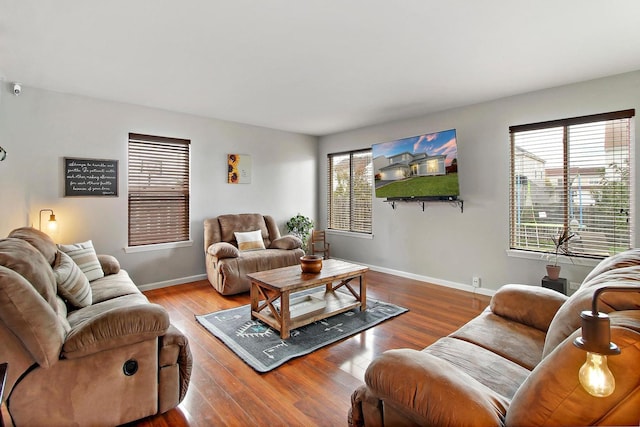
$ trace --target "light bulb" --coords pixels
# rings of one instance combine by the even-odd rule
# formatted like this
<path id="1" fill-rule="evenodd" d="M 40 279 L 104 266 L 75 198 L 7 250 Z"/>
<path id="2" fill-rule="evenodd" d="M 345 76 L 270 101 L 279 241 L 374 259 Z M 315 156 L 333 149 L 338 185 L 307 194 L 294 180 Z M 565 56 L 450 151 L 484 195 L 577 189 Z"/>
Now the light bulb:
<path id="1" fill-rule="evenodd" d="M 596 353 L 587 352 L 586 362 L 582 366 L 579 371 L 579 380 L 584 389 L 593 396 L 598 397 L 606 397 L 612 394 L 615 388 L 615 379 L 608 367 L 607 362 L 607 356 Z"/>
<path id="2" fill-rule="evenodd" d="M 54 214 L 51 214 L 48 223 L 48 227 L 49 231 L 53 232 L 57 230 L 57 222 Z"/>

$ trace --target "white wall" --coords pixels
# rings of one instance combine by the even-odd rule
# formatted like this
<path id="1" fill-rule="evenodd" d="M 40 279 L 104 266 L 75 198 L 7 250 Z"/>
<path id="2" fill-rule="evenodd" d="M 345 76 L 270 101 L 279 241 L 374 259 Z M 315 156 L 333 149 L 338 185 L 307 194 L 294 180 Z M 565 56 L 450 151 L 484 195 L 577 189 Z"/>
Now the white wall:
<path id="1" fill-rule="evenodd" d="M 521 259 L 507 256 L 509 241 L 508 227 L 509 215 L 509 126 L 633 108 L 640 114 L 640 71 L 632 73 L 521 95 L 451 110 L 413 119 L 393 122 L 320 138 L 319 157 L 319 218 L 326 227 L 326 157 L 328 153 L 369 147 L 373 144 L 425 133 L 455 128 L 457 132 L 460 198 L 464 200 L 464 213 L 446 203 L 428 204 L 424 212 L 417 204 L 398 204 L 395 210 L 380 199 L 375 199 L 373 209 L 373 239 L 356 238 L 346 235 L 329 235 L 332 255 L 411 276 L 460 287 L 470 285 L 472 276 L 481 276 L 483 289 L 495 290 L 505 283 L 539 284 L 544 272 L 545 260 Z M 581 281 L 591 268 L 569 264 L 563 266 L 562 276 L 572 281 Z M 638 214 L 637 197 L 634 213 Z M 640 170 L 636 156 L 636 171 Z M 638 188 L 637 173 L 634 188 Z M 639 138 L 636 130 L 636 147 Z"/>
<path id="2" fill-rule="evenodd" d="M 7 159 L 0 164 L 0 236 L 5 236 L 14 228 L 30 225 L 38 226 L 39 209 L 49 208 L 54 209 L 60 228 L 54 237 L 57 242 L 72 243 L 92 239 L 98 252 L 115 255 L 139 286 L 204 274 L 203 219 L 225 213 L 256 212 L 273 215 L 284 233 L 284 223 L 299 212 L 314 219 L 317 208 L 317 199 L 313 189 L 317 188 L 317 138 L 298 134 L 83 97 L 68 95 L 24 86 L 19 98 L 12 95 L 10 85 L 5 83 L 0 93 L 0 144 L 8 153 Z M 123 249 L 127 244 L 127 141 L 129 132 L 191 139 L 191 234 L 194 246 L 189 247 L 138 253 L 125 253 Z M 119 161 L 119 198 L 86 197 L 63 197 L 63 157 L 115 159 Z M 251 154 L 253 162 L 252 184 L 226 184 L 226 157 L 228 153 Z"/>

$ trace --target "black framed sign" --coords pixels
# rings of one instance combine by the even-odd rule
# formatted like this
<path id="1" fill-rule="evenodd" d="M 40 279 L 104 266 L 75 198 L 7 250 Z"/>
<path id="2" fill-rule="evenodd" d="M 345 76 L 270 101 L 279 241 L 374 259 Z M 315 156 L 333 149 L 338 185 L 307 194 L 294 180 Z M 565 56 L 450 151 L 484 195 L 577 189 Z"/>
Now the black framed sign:
<path id="1" fill-rule="evenodd" d="M 65 197 L 74 196 L 107 196 L 118 197 L 118 160 L 70 158 L 64 157 Z"/>

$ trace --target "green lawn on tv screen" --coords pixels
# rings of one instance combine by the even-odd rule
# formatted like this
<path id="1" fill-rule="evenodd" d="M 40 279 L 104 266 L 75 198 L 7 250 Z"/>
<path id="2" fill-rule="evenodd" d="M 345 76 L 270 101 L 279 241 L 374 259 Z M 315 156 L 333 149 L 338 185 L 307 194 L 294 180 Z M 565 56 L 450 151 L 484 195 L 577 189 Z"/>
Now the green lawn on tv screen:
<path id="1" fill-rule="evenodd" d="M 458 173 L 451 173 L 451 174 L 436 176 L 416 177 L 391 183 L 375 189 L 376 197 L 380 198 L 407 197 L 407 195 L 424 196 L 459 196 Z"/>

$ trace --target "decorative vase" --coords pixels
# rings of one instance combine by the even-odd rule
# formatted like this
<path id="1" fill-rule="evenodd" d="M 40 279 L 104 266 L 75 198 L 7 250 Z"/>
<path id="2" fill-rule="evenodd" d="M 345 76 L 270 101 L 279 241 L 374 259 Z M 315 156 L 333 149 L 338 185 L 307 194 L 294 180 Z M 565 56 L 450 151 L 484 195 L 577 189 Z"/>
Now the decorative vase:
<path id="1" fill-rule="evenodd" d="M 323 257 L 316 255 L 305 255 L 300 258 L 300 262 L 301 268 L 303 273 L 309 273 L 316 274 L 320 272 L 322 268 L 322 261 Z"/>
<path id="2" fill-rule="evenodd" d="M 558 279 L 560 274 L 561 266 L 555 265 L 546 265 L 547 276 L 552 280 L 556 280 Z"/>

